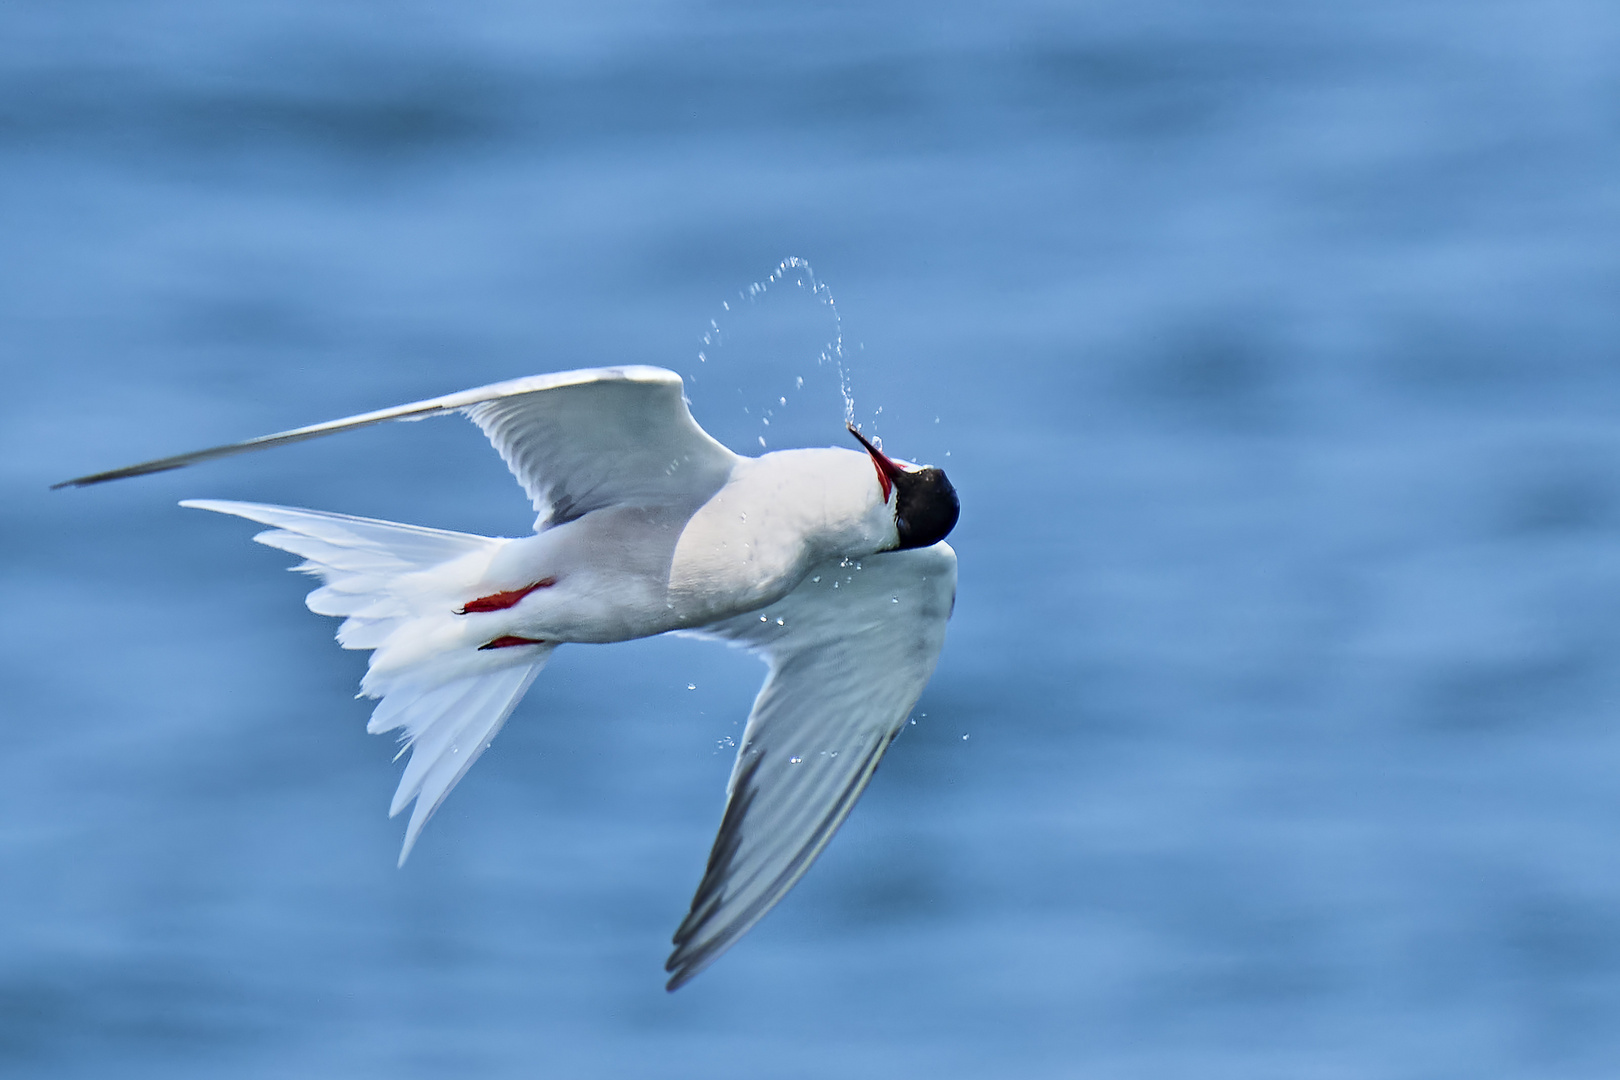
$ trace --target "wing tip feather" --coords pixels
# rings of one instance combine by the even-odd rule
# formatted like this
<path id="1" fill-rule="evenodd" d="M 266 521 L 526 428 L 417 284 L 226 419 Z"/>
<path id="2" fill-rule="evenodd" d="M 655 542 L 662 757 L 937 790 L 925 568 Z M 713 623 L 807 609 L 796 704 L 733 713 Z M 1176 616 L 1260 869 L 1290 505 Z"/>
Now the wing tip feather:
<path id="1" fill-rule="evenodd" d="M 391 420 L 416 420 L 460 410 L 502 394 L 548 389 L 606 379 L 684 386 L 680 375 L 670 370 L 646 365 L 628 365 L 605 368 L 585 369 L 524 377 L 330 421 L 76 477 L 50 485 L 49 490 L 86 487 L 111 481 L 164 472 L 274 446 L 302 441 L 346 429 L 362 427 Z"/>
<path id="2" fill-rule="evenodd" d="M 184 467 L 188 462 L 168 458 L 143 463 L 69 479 L 50 485 L 49 490 L 60 490 L 68 488 L 82 488 L 111 481 L 175 470 Z"/>
<path id="3" fill-rule="evenodd" d="M 694 941 L 724 907 L 721 891 L 729 873 L 729 864 L 740 841 L 736 835 L 757 790 L 748 783 L 765 755 L 758 755 L 738 780 L 711 853 L 710 865 L 694 897 L 692 909 L 674 935 L 675 949 L 666 961 L 665 970 L 674 974 L 666 984 L 666 992 L 674 992 L 702 972 L 740 940 L 786 896 L 820 856 L 846 819 L 871 779 L 896 734 L 874 740 L 863 759 L 816 828 L 772 882 L 711 937 L 693 946 Z M 715 856 L 720 854 L 722 862 L 716 865 Z M 733 805 L 742 804 L 734 815 Z M 736 795 L 747 792 L 740 801 Z"/>

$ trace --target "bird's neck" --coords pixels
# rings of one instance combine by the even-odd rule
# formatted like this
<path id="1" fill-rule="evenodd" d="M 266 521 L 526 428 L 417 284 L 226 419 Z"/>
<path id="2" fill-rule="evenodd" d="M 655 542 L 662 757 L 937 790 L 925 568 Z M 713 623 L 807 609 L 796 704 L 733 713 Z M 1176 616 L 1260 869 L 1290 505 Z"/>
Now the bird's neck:
<path id="1" fill-rule="evenodd" d="M 858 558 L 897 546 L 892 511 L 884 502 L 875 472 L 866 455 L 841 449 L 783 450 L 755 459 L 741 459 L 726 486 L 691 518 L 677 544 L 669 580 L 673 593 L 709 596 L 724 604 L 750 606 L 773 601 L 797 585 L 813 565 L 838 556 Z"/>

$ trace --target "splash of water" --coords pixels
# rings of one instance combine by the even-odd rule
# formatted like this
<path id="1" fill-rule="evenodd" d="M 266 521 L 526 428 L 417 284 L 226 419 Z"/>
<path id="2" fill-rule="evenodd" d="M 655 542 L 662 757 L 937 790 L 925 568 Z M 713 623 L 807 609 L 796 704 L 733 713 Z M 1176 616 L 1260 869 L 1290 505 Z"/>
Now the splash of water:
<path id="1" fill-rule="evenodd" d="M 844 404 L 846 422 L 853 423 L 855 416 L 854 398 L 844 354 L 844 338 L 841 316 L 829 288 L 817 278 L 809 261 L 790 255 L 781 261 L 776 269 L 763 281 L 752 284 L 745 295 L 752 300 L 764 292 L 771 285 L 784 280 L 791 280 L 801 288 L 808 288 L 813 296 L 828 309 L 832 319 L 834 334 L 833 340 L 824 345 L 818 357 L 818 364 L 834 363 Z"/>
<path id="2" fill-rule="evenodd" d="M 830 364 L 834 367 L 843 404 L 845 423 L 855 423 L 855 405 L 851 381 L 845 353 L 842 320 L 835 301 L 828 287 L 818 279 L 811 264 L 806 260 L 792 255 L 783 259 L 765 279 L 753 283 L 738 293 L 738 300 L 754 304 L 775 285 L 787 282 L 809 292 L 831 315 L 833 338 L 823 345 L 817 358 L 818 367 Z M 701 337 L 705 349 L 721 344 L 722 331 L 719 321 L 711 318 L 709 330 Z M 696 355 L 700 363 L 708 361 L 707 353 L 701 349 Z M 805 379 L 801 376 L 796 378 L 796 388 L 803 389 Z M 770 426 L 769 415 L 761 418 L 763 426 Z M 726 312 L 732 311 L 731 302 L 722 302 Z M 762 449 L 767 445 L 763 435 L 758 438 Z M 785 406 L 788 400 L 779 397 L 780 404 Z"/>

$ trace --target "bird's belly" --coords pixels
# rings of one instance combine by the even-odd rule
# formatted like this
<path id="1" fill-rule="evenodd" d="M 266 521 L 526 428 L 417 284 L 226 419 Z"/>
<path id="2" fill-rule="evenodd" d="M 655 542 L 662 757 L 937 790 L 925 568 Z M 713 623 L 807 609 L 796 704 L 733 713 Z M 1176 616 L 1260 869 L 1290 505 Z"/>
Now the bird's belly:
<path id="1" fill-rule="evenodd" d="M 708 575 L 683 577 L 608 568 L 578 569 L 537 580 L 552 583 L 493 595 L 501 600 L 468 605 L 458 620 L 466 626 L 466 644 L 483 649 L 500 640 L 543 642 L 609 643 L 645 637 L 683 628 L 694 628 L 767 605 L 792 590 L 804 573 L 795 566 L 771 574 L 758 564 L 740 560 L 725 567 L 711 566 Z M 512 595 L 511 605 L 497 610 L 483 610 Z"/>
<path id="2" fill-rule="evenodd" d="M 490 620 L 487 631 L 552 642 L 607 643 L 636 639 L 679 629 L 698 627 L 766 605 L 786 594 L 798 581 L 736 581 L 705 588 L 673 588 L 668 581 L 631 574 L 579 573 L 522 599 L 504 619 Z"/>
<path id="3" fill-rule="evenodd" d="M 465 643 L 481 648 L 502 637 L 550 642 L 608 643 L 650 636 L 672 630 L 697 627 L 769 604 L 792 589 L 802 575 L 760 574 L 758 566 L 738 561 L 727 571 L 679 578 L 652 568 L 582 567 L 539 567 L 510 584 L 505 582 L 463 604 L 455 619 L 465 627 Z"/>
<path id="4" fill-rule="evenodd" d="M 550 641 L 589 643 L 607 643 L 635 639 L 661 633 L 678 625 L 678 613 L 668 599 L 661 582 L 640 575 L 605 572 L 576 573 L 531 602 L 523 602 L 514 611 L 513 625 L 519 635 Z"/>
<path id="5" fill-rule="evenodd" d="M 692 516 L 675 544 L 668 567 L 666 601 L 676 620 L 675 626 L 698 626 L 773 603 L 795 587 L 816 560 L 804 525 L 775 510 L 764 510 L 748 500 L 725 498 L 730 492 L 722 492 Z"/>
<path id="6" fill-rule="evenodd" d="M 529 538 L 509 542 L 500 552 L 464 611 L 471 626 L 468 641 L 479 638 L 479 647 L 504 636 L 548 642 L 609 643 L 701 626 L 774 603 L 798 585 L 811 565 L 826 554 L 815 548 L 804 525 L 720 494 L 695 511 L 652 507 L 621 507 L 595 513 Z"/>

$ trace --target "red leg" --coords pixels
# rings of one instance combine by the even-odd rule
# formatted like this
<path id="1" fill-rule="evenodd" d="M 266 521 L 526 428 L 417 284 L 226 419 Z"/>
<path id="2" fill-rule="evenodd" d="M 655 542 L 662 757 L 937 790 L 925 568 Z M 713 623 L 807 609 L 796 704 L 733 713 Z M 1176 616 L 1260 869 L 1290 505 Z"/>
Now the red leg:
<path id="1" fill-rule="evenodd" d="M 479 651 L 510 647 L 545 643 L 544 639 L 533 639 L 510 635 L 502 635 L 479 647 Z"/>
<path id="2" fill-rule="evenodd" d="M 463 607 L 455 610 L 455 614 L 482 613 L 509 609 L 536 590 L 553 586 L 556 582 L 555 577 L 548 577 L 522 589 L 496 593 L 475 599 L 466 603 Z"/>

